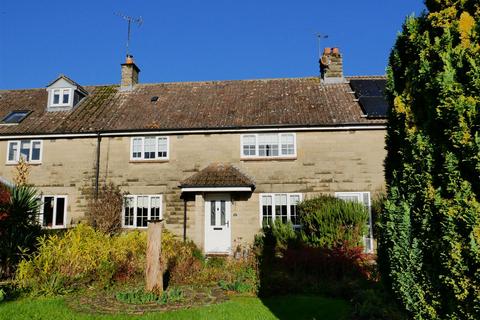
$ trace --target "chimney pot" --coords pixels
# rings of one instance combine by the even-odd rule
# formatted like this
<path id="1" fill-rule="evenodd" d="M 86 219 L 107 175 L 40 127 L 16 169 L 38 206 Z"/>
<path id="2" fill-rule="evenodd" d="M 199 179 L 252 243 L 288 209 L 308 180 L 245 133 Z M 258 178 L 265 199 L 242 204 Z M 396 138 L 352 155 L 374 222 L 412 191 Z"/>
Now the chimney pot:
<path id="1" fill-rule="evenodd" d="M 128 64 L 132 64 L 134 63 L 133 58 L 133 56 L 131 55 L 127 55 L 126 58 L 126 62 L 124 63 Z"/>
<path id="2" fill-rule="evenodd" d="M 324 83 L 341 83 L 345 82 L 343 74 L 343 60 L 338 47 L 331 48 L 325 48 L 322 56 L 320 59 L 320 68 L 321 78 Z"/>
<path id="3" fill-rule="evenodd" d="M 128 91 L 132 90 L 135 85 L 139 83 L 139 74 L 140 70 L 134 61 L 132 55 L 127 55 L 125 63 L 121 64 L 121 82 L 120 91 Z"/>

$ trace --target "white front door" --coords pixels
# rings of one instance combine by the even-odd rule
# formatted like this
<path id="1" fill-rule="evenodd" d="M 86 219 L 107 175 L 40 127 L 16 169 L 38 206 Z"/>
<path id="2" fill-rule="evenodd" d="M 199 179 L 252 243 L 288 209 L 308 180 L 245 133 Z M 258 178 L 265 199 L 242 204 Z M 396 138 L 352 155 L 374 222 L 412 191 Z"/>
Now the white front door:
<path id="1" fill-rule="evenodd" d="M 231 253 L 231 225 L 230 221 L 231 217 L 231 204 L 229 195 L 207 195 L 205 201 L 205 253 Z"/>

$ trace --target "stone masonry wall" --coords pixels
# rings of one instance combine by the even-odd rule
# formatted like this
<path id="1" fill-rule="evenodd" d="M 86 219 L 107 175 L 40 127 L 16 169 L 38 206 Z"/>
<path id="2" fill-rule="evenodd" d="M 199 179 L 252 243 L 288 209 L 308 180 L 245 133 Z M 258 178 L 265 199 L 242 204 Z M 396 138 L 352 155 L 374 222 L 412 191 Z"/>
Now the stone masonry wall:
<path id="1" fill-rule="evenodd" d="M 163 194 L 163 215 L 166 220 L 166 227 L 180 236 L 183 232 L 183 213 L 184 203 L 178 186 L 180 181 L 190 176 L 213 162 L 230 162 L 255 180 L 256 188 L 253 194 L 234 194 L 232 206 L 232 243 L 252 243 L 254 235 L 260 230 L 259 193 L 268 192 L 300 192 L 307 198 L 320 193 L 333 193 L 339 191 L 371 191 L 372 195 L 384 189 L 383 161 L 385 156 L 384 144 L 385 130 L 369 131 L 296 132 L 297 158 L 293 160 L 242 160 L 240 154 L 240 134 L 195 134 L 170 136 L 169 161 L 147 162 L 130 161 L 130 137 L 102 137 L 101 146 L 100 183 L 112 181 L 131 194 Z M 30 179 L 44 194 L 68 195 L 67 224 L 72 225 L 83 219 L 86 202 L 86 189 L 94 183 L 97 138 L 69 139 L 44 140 L 42 164 L 33 166 Z M 191 198 L 187 203 L 187 236 L 202 246 L 203 242 L 203 216 L 197 217 L 203 213 L 201 195 L 197 195 L 197 202 Z M 11 180 L 14 166 L 2 164 L 0 168 L 0 176 Z M 0 141 L 0 158 L 6 159 L 7 141 Z"/>

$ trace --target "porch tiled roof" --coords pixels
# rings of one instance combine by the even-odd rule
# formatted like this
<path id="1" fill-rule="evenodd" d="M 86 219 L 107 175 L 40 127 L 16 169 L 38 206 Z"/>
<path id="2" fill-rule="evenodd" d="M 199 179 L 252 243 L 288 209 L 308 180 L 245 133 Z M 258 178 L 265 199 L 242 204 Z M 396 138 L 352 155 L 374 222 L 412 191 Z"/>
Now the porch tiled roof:
<path id="1" fill-rule="evenodd" d="M 254 187 L 255 185 L 254 181 L 236 167 L 228 163 L 213 163 L 181 182 L 180 187 L 184 188 L 189 187 Z"/>

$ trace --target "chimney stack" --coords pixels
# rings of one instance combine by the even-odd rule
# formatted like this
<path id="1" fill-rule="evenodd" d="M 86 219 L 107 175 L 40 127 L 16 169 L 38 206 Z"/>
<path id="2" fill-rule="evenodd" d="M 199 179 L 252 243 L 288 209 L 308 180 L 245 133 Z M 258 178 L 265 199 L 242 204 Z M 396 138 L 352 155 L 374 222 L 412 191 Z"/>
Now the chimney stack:
<path id="1" fill-rule="evenodd" d="M 125 63 L 121 64 L 121 83 L 120 90 L 123 91 L 128 91 L 132 90 L 135 85 L 138 84 L 138 79 L 140 70 L 134 62 L 133 60 L 133 56 L 131 55 L 127 55 Z"/>
<path id="2" fill-rule="evenodd" d="M 343 74 L 343 60 L 338 48 L 334 47 L 335 48 L 325 48 L 322 56 L 320 59 L 320 68 L 321 78 L 324 83 L 341 83 L 345 82 Z"/>

